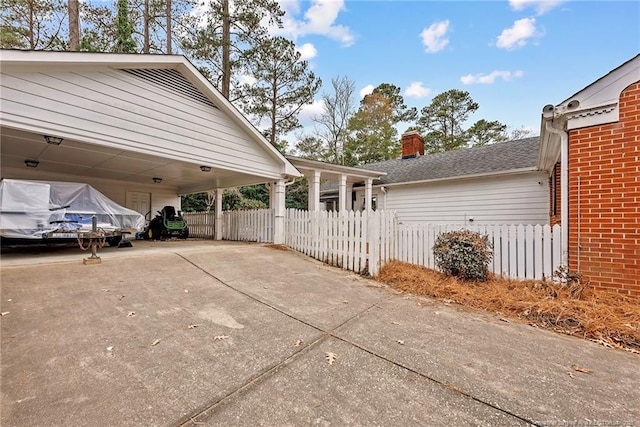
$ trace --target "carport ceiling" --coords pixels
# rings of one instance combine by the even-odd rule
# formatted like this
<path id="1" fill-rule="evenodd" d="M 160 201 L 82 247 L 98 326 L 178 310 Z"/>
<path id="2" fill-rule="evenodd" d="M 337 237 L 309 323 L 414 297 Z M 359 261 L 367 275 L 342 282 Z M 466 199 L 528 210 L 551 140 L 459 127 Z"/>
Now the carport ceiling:
<path id="1" fill-rule="evenodd" d="M 200 171 L 200 165 L 129 151 L 117 149 L 66 139 L 59 145 L 46 144 L 43 135 L 31 133 L 0 126 L 1 144 L 1 169 L 6 172 L 9 168 L 27 168 L 24 160 L 35 160 L 40 163 L 33 171 L 77 176 L 77 180 L 82 182 L 84 177 L 99 178 L 145 184 L 154 184 L 153 177 L 162 178 L 161 185 L 176 188 L 183 192 L 191 187 L 201 187 L 205 184 L 213 188 L 232 179 L 237 180 L 239 174 L 214 168 L 209 172 Z M 247 174 L 243 179 L 248 182 L 260 180 Z"/>

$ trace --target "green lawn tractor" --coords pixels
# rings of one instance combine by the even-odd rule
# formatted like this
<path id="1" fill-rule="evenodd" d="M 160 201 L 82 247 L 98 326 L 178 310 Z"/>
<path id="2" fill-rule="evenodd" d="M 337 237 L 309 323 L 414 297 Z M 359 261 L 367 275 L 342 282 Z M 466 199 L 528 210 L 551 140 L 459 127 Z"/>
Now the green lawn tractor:
<path id="1" fill-rule="evenodd" d="M 182 239 L 187 239 L 189 235 L 189 230 L 185 220 L 182 216 L 180 211 L 177 212 L 173 206 L 165 206 L 150 222 L 143 232 L 141 238 L 149 240 L 160 240 L 175 237 Z"/>

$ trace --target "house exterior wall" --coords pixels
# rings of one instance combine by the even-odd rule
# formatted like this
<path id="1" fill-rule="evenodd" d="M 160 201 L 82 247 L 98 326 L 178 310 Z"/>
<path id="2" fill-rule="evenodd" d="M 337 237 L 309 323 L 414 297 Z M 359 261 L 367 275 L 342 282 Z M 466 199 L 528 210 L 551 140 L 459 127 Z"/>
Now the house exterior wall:
<path id="1" fill-rule="evenodd" d="M 593 286 L 633 295 L 640 295 L 640 82 L 636 82 L 622 91 L 619 101 L 620 120 L 615 123 L 569 130 L 569 269 L 582 273 Z"/>
<path id="2" fill-rule="evenodd" d="M 493 224 L 547 224 L 549 219 L 548 175 L 544 172 L 527 172 L 510 175 L 502 175 L 397 186 L 387 186 L 385 194 L 377 191 L 378 208 L 396 211 L 400 222 L 407 223 L 472 224 L 476 225 Z"/>
<path id="3" fill-rule="evenodd" d="M 74 71 L 52 69 L 44 72 L 34 73 L 3 66 L 1 99 L 4 125 L 43 134 L 49 134 L 130 151 L 151 154 L 227 170 L 275 178 L 280 178 L 282 165 L 223 112 L 212 106 L 173 91 L 122 70 L 85 70 Z"/>

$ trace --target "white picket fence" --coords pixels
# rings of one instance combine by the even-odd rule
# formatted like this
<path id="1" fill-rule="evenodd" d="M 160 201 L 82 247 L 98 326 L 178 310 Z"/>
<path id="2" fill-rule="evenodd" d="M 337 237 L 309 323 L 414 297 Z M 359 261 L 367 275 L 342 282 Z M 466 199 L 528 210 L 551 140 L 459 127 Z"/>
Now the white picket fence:
<path id="1" fill-rule="evenodd" d="M 229 240 L 259 242 L 273 242 L 273 210 L 267 209 L 260 210 L 230 211 L 224 211 L 222 214 L 222 239 Z M 182 214 L 189 228 L 189 233 L 190 237 L 213 239 L 215 230 L 215 212 L 191 212 Z"/>
<path id="2" fill-rule="evenodd" d="M 431 224 L 399 224 L 397 230 L 397 238 L 395 242 L 394 258 L 398 260 L 424 266 L 432 269 L 436 268 L 432 249 L 436 239 L 441 233 L 455 230 L 466 229 L 487 235 L 493 247 L 493 257 L 488 269 L 497 275 L 520 279 L 539 279 L 552 277 L 553 273 L 561 263 L 561 226 L 537 225 L 499 225 L 471 226 Z"/>
<path id="3" fill-rule="evenodd" d="M 231 211 L 223 212 L 222 238 L 226 240 L 260 242 L 264 243 L 269 242 L 273 242 L 273 235 L 274 213 L 273 209 L 261 209 L 257 210 Z"/>
<path id="4" fill-rule="evenodd" d="M 189 228 L 189 233 L 190 237 L 213 239 L 215 228 L 215 212 L 184 212 L 182 215 Z"/>
<path id="5" fill-rule="evenodd" d="M 378 211 L 369 212 L 351 211 L 343 213 L 332 211 L 311 212 L 301 210 L 287 209 L 285 217 L 285 244 L 291 248 L 328 264 L 356 272 L 377 275 L 382 265 L 391 260 L 397 260 L 436 269 L 432 248 L 436 239 L 443 232 L 466 229 L 487 235 L 493 247 L 493 258 L 488 268 L 495 274 L 517 279 L 536 279 L 549 278 L 561 263 L 561 227 L 545 225 L 498 225 L 476 226 L 430 224 L 399 224 L 394 212 Z M 222 238 L 226 240 L 261 242 L 273 242 L 274 211 L 269 209 L 240 211 L 224 211 L 222 219 Z M 184 213 L 192 237 L 212 238 L 214 234 L 214 212 Z"/>
<path id="6" fill-rule="evenodd" d="M 293 249 L 329 264 L 359 273 L 377 274 L 381 265 L 393 258 L 392 254 L 395 218 L 395 214 L 382 211 L 368 212 L 350 211 L 343 214 L 333 211 L 322 211 L 316 212 L 288 209 L 285 218 L 285 244 Z"/>
<path id="7" fill-rule="evenodd" d="M 490 271 L 505 277 L 525 279 L 539 279 L 552 276 L 553 272 L 561 263 L 561 228 L 558 224 L 552 228 L 547 225 L 516 225 L 474 226 L 430 224 L 399 224 L 393 212 L 378 211 L 374 212 L 347 212 L 343 214 L 331 211 L 313 212 L 288 209 L 285 221 L 286 246 L 329 264 L 360 273 L 378 274 L 380 267 L 390 260 L 397 260 L 436 269 L 432 249 L 436 239 L 442 232 L 464 229 L 479 232 L 488 236 L 493 248 L 494 255 L 489 267 Z"/>

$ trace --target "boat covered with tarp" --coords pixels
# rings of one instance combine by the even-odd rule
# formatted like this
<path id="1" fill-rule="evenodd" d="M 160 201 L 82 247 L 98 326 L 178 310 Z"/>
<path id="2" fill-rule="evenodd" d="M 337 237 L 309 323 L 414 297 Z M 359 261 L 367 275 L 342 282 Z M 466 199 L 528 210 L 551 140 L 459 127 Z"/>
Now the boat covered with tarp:
<path id="1" fill-rule="evenodd" d="M 90 233 L 98 232 L 104 241 L 112 245 L 117 245 L 125 233 L 134 233 L 144 229 L 145 217 L 139 213 L 118 204 L 91 186 L 84 183 L 2 179 L 0 183 L 0 236 L 4 243 L 50 243 L 76 241 L 80 243 Z M 96 231 L 92 230 L 95 216 Z"/>

